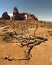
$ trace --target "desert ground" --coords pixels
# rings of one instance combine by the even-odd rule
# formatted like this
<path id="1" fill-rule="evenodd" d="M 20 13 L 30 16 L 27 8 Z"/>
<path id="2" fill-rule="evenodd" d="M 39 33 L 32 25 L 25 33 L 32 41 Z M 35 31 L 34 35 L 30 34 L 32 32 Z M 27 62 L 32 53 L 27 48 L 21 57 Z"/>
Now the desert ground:
<path id="1" fill-rule="evenodd" d="M 15 35 L 13 32 L 13 35 L 18 36 L 18 35 L 27 36 L 25 37 L 34 36 L 34 31 L 36 28 L 37 23 L 32 22 L 32 23 L 28 21 L 23 22 L 25 21 L 15 21 L 17 22 L 13 21 L 15 22 L 9 21 L 11 22 L 4 22 L 6 23 L 1 22 L 0 25 L 0 65 L 52 65 L 52 28 L 50 24 L 48 27 L 48 23 L 47 25 L 44 21 L 44 23 L 40 23 L 39 21 L 38 26 L 38 27 L 36 31 L 35 32 L 35 36 L 42 37 L 42 38 L 46 38 L 47 40 L 43 42 L 40 43 L 40 44 L 33 46 L 33 49 L 32 47 L 30 54 L 33 55 L 29 58 L 31 59 L 26 60 L 28 59 L 22 59 L 25 58 L 25 50 L 27 50 L 27 46 L 25 46 L 21 47 L 21 42 L 20 41 L 22 40 L 17 40 L 17 39 L 12 37 L 12 38 L 6 40 L 5 35 L 6 37 L 6 32 L 12 32 L 16 31 L 17 35 Z M 22 30 L 27 30 L 28 28 L 28 32 L 22 33 L 24 34 L 18 33 L 22 31 L 23 32 Z M 40 26 L 42 24 L 45 26 Z M 30 41 L 32 41 L 31 39 Z"/>

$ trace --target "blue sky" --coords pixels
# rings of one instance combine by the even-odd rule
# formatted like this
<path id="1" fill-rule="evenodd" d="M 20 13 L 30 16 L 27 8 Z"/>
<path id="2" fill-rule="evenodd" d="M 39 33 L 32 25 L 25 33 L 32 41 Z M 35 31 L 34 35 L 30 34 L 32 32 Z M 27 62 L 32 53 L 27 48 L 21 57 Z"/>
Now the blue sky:
<path id="1" fill-rule="evenodd" d="M 39 20 L 45 20 L 52 21 L 52 0 L 0 0 L 0 16 L 1 16 L 3 12 L 7 11 L 10 15 L 12 14 L 13 10 L 13 9 L 16 5 L 17 7 L 20 13 L 21 12 L 28 12 L 33 14 L 37 16 Z"/>

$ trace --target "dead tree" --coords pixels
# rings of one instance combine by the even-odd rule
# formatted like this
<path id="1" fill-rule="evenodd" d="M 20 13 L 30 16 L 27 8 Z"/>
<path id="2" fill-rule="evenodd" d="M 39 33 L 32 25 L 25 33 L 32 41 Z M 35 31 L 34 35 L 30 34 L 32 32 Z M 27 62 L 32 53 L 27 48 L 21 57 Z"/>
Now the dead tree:
<path id="1" fill-rule="evenodd" d="M 35 26 L 34 35 L 35 37 L 35 34 L 38 28 L 38 20 Z"/>
<path id="2" fill-rule="evenodd" d="M 27 46 L 27 49 L 25 51 L 25 58 L 19 59 L 20 60 L 28 60 L 32 57 L 31 52 L 32 48 L 37 45 L 38 45 L 43 42 L 47 41 L 47 38 L 39 37 L 36 36 L 34 41 L 33 42 L 29 42 L 25 44 L 23 44 L 22 42 L 21 47 Z M 39 40 L 36 40 L 37 39 Z"/>

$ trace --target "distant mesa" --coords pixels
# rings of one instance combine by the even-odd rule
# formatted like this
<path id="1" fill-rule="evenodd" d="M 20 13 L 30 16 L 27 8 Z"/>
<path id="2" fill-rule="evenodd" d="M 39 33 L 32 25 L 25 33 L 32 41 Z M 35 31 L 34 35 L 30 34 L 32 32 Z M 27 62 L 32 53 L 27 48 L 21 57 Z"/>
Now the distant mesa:
<path id="1" fill-rule="evenodd" d="M 2 17 L 0 17 L 0 20 L 11 20 L 9 19 L 14 20 L 26 20 L 24 19 L 31 20 L 38 20 L 38 18 L 32 14 L 26 13 L 27 12 L 19 13 L 19 12 L 17 8 L 18 7 L 14 7 L 13 11 L 13 15 L 11 19 L 7 12 L 4 12 L 2 15 Z"/>

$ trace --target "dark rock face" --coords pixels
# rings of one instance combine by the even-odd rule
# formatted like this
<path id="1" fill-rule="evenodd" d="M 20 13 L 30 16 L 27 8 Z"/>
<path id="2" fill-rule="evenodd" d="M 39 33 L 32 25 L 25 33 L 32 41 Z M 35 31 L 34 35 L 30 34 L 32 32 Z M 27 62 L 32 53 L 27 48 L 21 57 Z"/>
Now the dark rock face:
<path id="1" fill-rule="evenodd" d="M 4 12 L 2 15 L 2 19 L 6 20 L 10 20 L 10 17 L 7 12 Z"/>
<path id="2" fill-rule="evenodd" d="M 13 20 L 23 20 L 23 18 L 18 11 L 17 7 L 14 7 L 13 12 Z"/>
<path id="3" fill-rule="evenodd" d="M 32 14 L 28 14 L 27 19 L 32 20 L 38 20 L 38 18 Z"/>

